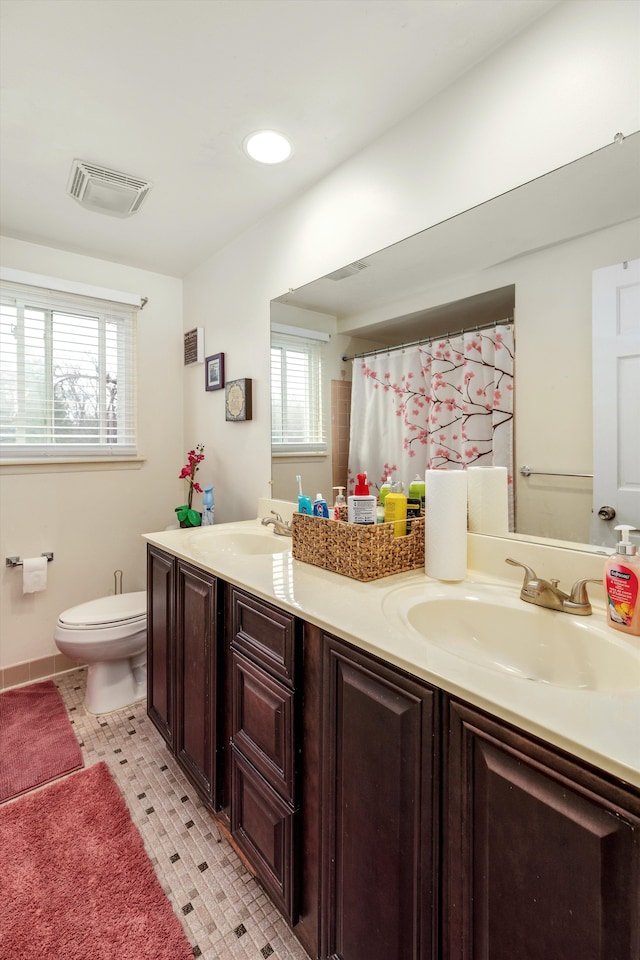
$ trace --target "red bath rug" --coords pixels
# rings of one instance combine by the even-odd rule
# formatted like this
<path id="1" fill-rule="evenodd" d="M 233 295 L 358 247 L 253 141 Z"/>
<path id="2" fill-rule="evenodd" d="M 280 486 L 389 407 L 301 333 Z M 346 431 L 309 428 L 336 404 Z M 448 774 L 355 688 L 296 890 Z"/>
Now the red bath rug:
<path id="1" fill-rule="evenodd" d="M 80 768 L 84 765 L 81 750 L 59 693 L 52 680 L 4 691 L 0 696 L 0 803 Z"/>
<path id="2" fill-rule="evenodd" d="M 0 957 L 29 960 L 193 960 L 193 951 L 161 886 L 121 794 L 104 761 L 3 806 L 0 810 L 0 849 L 3 853 L 0 874 Z"/>

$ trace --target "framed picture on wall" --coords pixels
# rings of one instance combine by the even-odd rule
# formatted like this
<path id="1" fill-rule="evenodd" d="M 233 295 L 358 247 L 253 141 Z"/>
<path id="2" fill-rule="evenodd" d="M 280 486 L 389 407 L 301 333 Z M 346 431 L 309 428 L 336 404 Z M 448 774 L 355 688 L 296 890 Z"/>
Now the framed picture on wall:
<path id="1" fill-rule="evenodd" d="M 252 420 L 252 380 L 244 378 L 230 381 L 226 384 L 225 393 L 225 420 L 234 422 Z"/>
<path id="2" fill-rule="evenodd" d="M 225 385 L 224 376 L 224 353 L 218 353 L 206 358 L 205 365 L 205 382 L 206 390 L 210 391 L 222 389 Z"/>

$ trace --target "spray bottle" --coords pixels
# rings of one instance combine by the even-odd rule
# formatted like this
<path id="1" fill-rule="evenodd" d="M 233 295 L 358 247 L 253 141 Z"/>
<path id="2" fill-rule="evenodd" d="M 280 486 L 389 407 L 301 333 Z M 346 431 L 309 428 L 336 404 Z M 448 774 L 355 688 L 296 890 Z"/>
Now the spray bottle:
<path id="1" fill-rule="evenodd" d="M 214 504 L 213 485 L 209 485 L 204 488 L 202 500 L 203 511 L 202 520 L 202 525 L 214 525 Z"/>

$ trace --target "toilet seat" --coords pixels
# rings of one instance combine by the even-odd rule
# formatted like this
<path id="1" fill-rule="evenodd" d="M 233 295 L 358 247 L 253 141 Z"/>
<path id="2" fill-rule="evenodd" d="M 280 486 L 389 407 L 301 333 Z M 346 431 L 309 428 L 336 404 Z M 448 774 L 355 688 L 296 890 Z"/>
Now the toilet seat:
<path id="1" fill-rule="evenodd" d="M 60 652 L 73 661 L 87 664 L 87 679 L 84 703 L 88 712 L 96 715 L 118 710 L 143 698 L 146 694 L 146 651 L 147 639 L 146 590 L 133 593 L 115 595 L 86 602 L 66 610 L 59 616 L 54 631 L 54 640 Z"/>
<path id="2" fill-rule="evenodd" d="M 131 627 L 132 633 L 137 625 L 144 625 L 146 618 L 146 606 L 147 596 L 146 591 L 139 591 L 100 598 L 80 604 L 65 611 L 58 617 L 58 626 L 66 630 L 98 630 L 102 628 L 119 627 Z"/>

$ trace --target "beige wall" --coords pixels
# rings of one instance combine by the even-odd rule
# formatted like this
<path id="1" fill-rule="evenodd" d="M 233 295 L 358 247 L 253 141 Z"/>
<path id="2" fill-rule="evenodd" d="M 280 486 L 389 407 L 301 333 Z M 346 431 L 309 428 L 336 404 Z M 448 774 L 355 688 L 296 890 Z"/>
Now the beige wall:
<path id="1" fill-rule="evenodd" d="M 606 3 L 562 4 L 419 111 L 286 207 L 267 218 L 193 271 L 184 281 L 184 304 L 179 280 L 13 240 L 2 245 L 3 265 L 138 293 L 150 298 L 140 317 L 139 378 L 141 451 L 146 460 L 138 469 L 65 473 L 29 471 L 17 476 L 0 475 L 0 666 L 48 655 L 54 650 L 52 631 L 58 613 L 67 606 L 113 590 L 113 569 L 124 568 L 126 590 L 144 587 L 144 549 L 139 533 L 166 526 L 184 491 L 177 477 L 187 448 L 204 441 L 207 458 L 202 478 L 215 483 L 217 521 L 254 517 L 258 497 L 270 496 L 271 464 L 269 392 L 269 303 L 275 297 L 611 142 L 617 130 L 627 133 L 640 128 L 637 4 L 612 0 Z M 182 368 L 182 330 L 204 326 L 206 354 L 225 352 L 226 379 L 253 378 L 254 412 L 251 423 L 226 423 L 223 391 L 205 392 L 203 367 Z M 3 567 L 5 555 L 31 556 L 44 550 L 55 552 L 47 592 L 22 598 L 18 572 Z"/>
<path id="2" fill-rule="evenodd" d="M 183 439 L 182 383 L 182 284 L 179 280 L 18 241 L 2 239 L 2 265 L 149 297 L 148 303 L 138 315 L 138 420 L 139 450 L 144 462 L 115 467 L 71 467 L 51 465 L 0 468 L 0 669 L 56 653 L 53 632 L 57 615 L 69 606 L 114 592 L 114 570 L 123 569 L 125 591 L 145 589 L 145 546 L 141 533 L 163 528 L 174 520 L 173 508 L 182 502 L 183 484 L 177 479 L 186 451 Z M 53 551 L 55 559 L 49 566 L 46 592 L 23 596 L 21 568 L 6 568 L 5 556 L 35 557 L 44 551 Z"/>
<path id="3" fill-rule="evenodd" d="M 198 377 L 188 376 L 185 385 L 185 425 L 216 448 L 216 517 L 227 520 L 253 517 L 257 497 L 269 495 L 271 475 L 269 388 L 269 301 L 343 266 L 610 143 L 618 130 L 630 133 L 640 128 L 640 98 L 637 53 L 639 41 L 638 4 L 613 1 L 606 3 L 563 3 L 416 113 L 297 199 L 249 231 L 185 277 L 185 329 L 204 324 L 208 352 L 226 351 L 227 377 L 254 377 L 254 418 L 252 424 L 225 424 L 219 396 L 202 394 Z M 525 451 L 533 459 L 537 451 Z"/>

